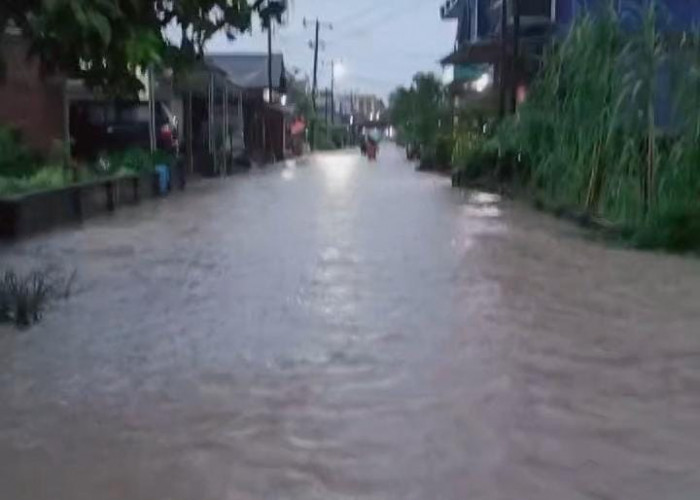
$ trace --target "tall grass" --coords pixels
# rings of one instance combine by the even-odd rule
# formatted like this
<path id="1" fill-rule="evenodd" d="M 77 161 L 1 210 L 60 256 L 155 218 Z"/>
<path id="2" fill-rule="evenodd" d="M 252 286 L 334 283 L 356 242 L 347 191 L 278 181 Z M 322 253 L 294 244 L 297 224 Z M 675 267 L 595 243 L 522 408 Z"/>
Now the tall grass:
<path id="1" fill-rule="evenodd" d="M 635 241 L 644 233 L 645 246 L 668 246 L 700 249 L 700 234 L 692 234 L 699 226 L 693 222 L 700 211 L 700 43 L 700 33 L 690 33 L 678 40 L 662 34 L 653 4 L 643 12 L 641 25 L 635 30 L 623 29 L 612 5 L 606 11 L 577 19 L 567 36 L 546 53 L 543 66 L 527 100 L 516 115 L 502 124 L 497 133 L 499 148 L 524 156 L 531 167 L 527 185 L 536 196 L 556 205 L 562 205 L 587 212 L 631 229 L 627 232 Z M 663 124 L 659 118 L 667 95 L 675 96 L 671 121 Z M 680 238 L 673 235 L 674 245 L 666 244 L 670 237 L 658 228 L 666 223 L 675 225 L 674 233 L 690 232 Z"/>
<path id="2" fill-rule="evenodd" d="M 9 269 L 0 274 L 0 323 L 7 322 L 13 323 L 19 327 L 27 327 L 39 321 L 49 304 L 53 301 L 69 296 L 76 272 L 67 277 L 55 269 L 47 268 L 48 269 L 35 270 L 27 274 L 21 274 Z"/>

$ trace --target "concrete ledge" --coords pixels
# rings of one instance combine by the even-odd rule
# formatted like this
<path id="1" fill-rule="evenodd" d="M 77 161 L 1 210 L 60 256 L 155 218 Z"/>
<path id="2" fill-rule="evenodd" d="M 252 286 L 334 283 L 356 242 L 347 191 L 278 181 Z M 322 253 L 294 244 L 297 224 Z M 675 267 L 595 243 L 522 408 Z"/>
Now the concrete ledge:
<path id="1" fill-rule="evenodd" d="M 73 223 L 78 223 L 90 217 L 115 210 L 121 205 L 138 202 L 141 198 L 153 196 L 157 191 L 153 174 L 111 177 L 72 185 L 57 189 L 40 191 L 14 196 L 0 198 L 0 239 L 15 239 Z"/>

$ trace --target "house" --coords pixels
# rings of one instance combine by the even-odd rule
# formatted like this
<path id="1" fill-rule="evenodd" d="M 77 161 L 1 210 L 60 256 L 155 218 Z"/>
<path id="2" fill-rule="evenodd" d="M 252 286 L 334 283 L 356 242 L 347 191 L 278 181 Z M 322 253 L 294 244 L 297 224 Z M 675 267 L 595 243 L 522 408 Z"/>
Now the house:
<path id="1" fill-rule="evenodd" d="M 200 61 L 187 71 L 177 77 L 173 84 L 176 94 L 182 102 L 182 141 L 181 149 L 190 172 L 197 172 L 205 176 L 220 175 L 240 165 L 246 164 L 248 156 L 246 151 L 244 138 L 243 113 L 244 90 L 231 81 L 227 74 L 219 68 L 204 61 Z"/>
<path id="2" fill-rule="evenodd" d="M 282 54 L 273 54 L 272 61 L 273 96 L 268 95 L 268 58 L 266 54 L 213 54 L 183 73 L 174 75 L 169 70 L 154 76 L 152 88 L 138 96 L 115 100 L 87 87 L 80 81 L 58 76 L 44 76 L 36 60 L 27 58 L 27 43 L 20 33 L 6 33 L 0 48 L 8 68 L 6 77 L 0 85 L 0 123 L 18 130 L 29 147 L 47 155 L 61 144 L 71 146 L 78 144 L 72 134 L 89 129 L 90 122 L 76 120 L 87 116 L 106 115 L 119 103 L 141 104 L 144 110 L 138 107 L 139 116 L 148 112 L 149 94 L 158 103 L 164 103 L 174 115 L 179 126 L 180 151 L 184 156 L 189 171 L 209 175 L 223 173 L 245 156 L 263 159 L 277 159 L 285 157 L 288 124 L 291 120 L 292 108 L 286 105 L 286 74 Z M 80 153 L 74 148 L 73 154 Z"/>
<path id="3" fill-rule="evenodd" d="M 43 154 L 47 155 L 59 144 L 67 140 L 67 108 L 64 98 L 64 90 L 65 80 L 58 76 L 46 76 L 41 73 L 37 60 L 27 60 L 28 43 L 18 32 L 4 34 L 0 48 L 7 69 L 4 80 L 0 85 L 0 124 L 11 127 L 19 131 L 23 141 L 33 149 Z"/>
<path id="4" fill-rule="evenodd" d="M 226 54 L 208 54 L 206 58 L 207 63 L 223 71 L 236 86 L 243 90 L 243 119 L 246 150 L 252 157 L 263 161 L 269 159 L 278 160 L 284 158 L 287 138 L 287 129 L 293 113 L 286 101 L 287 79 L 283 54 L 273 54 L 271 59 L 272 79 L 272 96 L 269 95 L 268 62 L 268 54 L 243 53 L 230 53 Z"/>
<path id="5" fill-rule="evenodd" d="M 443 65 L 450 65 L 453 69 L 453 81 L 451 85 L 451 93 L 458 109 L 473 106 L 493 111 L 499 104 L 498 84 L 505 79 L 505 87 L 525 90 L 528 82 L 537 70 L 537 57 L 554 36 L 565 34 L 572 21 L 583 12 L 594 12 L 608 5 L 609 0 L 518 0 L 520 60 L 516 72 L 512 61 L 514 19 L 513 14 L 514 0 L 506 0 L 506 43 L 504 48 L 501 35 L 503 23 L 502 0 L 447 0 L 440 10 L 441 17 L 445 20 L 458 22 L 454 51 L 442 60 Z M 692 28 L 700 23 L 700 2 L 693 0 L 657 0 L 659 28 L 667 32 L 681 32 Z M 622 23 L 632 28 L 641 25 L 644 10 L 651 0 L 612 0 Z"/>
<path id="6" fill-rule="evenodd" d="M 217 67 L 201 62 L 183 74 L 175 75 L 167 71 L 154 76 L 152 88 L 148 91 L 121 99 L 103 95 L 98 90 L 87 88 L 81 80 L 70 79 L 60 75 L 43 75 L 36 59 L 28 58 L 28 44 L 19 31 L 5 33 L 0 49 L 8 68 L 4 79 L 0 84 L 0 124 L 18 130 L 24 142 L 34 150 L 46 156 L 60 146 L 71 148 L 71 154 L 80 160 L 91 160 L 90 155 L 81 155 L 78 145 L 92 139 L 90 133 L 80 141 L 76 135 L 91 129 L 104 129 L 95 120 L 105 121 L 117 108 L 121 109 L 127 105 L 140 116 L 148 112 L 148 100 L 151 90 L 155 102 L 165 104 L 174 115 L 179 125 L 180 150 L 190 171 L 208 175 L 225 172 L 245 152 L 243 137 L 242 101 L 243 90 L 231 81 L 227 74 Z M 145 142 L 142 137 L 130 146 L 148 147 L 149 140 L 146 133 Z"/>

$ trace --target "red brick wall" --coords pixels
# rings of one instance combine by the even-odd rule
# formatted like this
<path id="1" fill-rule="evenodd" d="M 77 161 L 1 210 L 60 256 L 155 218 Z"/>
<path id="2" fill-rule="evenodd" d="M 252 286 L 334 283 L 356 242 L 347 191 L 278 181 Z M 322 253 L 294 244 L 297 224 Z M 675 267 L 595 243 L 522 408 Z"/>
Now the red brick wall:
<path id="1" fill-rule="evenodd" d="M 64 139 L 63 131 L 64 127 L 62 85 L 55 81 L 41 78 L 37 63 L 26 59 L 26 43 L 18 36 L 4 36 L 0 47 L 7 67 L 5 82 L 0 82 L 0 125 L 16 127 L 21 130 L 25 142 L 30 146 L 44 153 L 49 153 L 55 141 Z"/>

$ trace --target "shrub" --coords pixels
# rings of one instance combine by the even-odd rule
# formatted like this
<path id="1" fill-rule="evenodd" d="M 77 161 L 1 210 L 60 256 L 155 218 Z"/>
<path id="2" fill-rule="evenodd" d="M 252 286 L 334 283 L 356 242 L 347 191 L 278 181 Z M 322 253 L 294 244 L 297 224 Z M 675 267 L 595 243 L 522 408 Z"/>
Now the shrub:
<path id="1" fill-rule="evenodd" d="M 418 166 L 418 170 L 430 170 L 435 168 L 437 161 L 437 157 L 436 150 L 435 146 L 421 145 L 420 154 L 420 161 Z"/>
<path id="2" fill-rule="evenodd" d="M 697 111 L 700 100 L 700 31 L 694 30 L 677 39 L 662 36 L 658 30 L 657 14 L 651 1 L 638 28 L 626 31 L 612 6 L 594 16 L 583 16 L 576 21 L 566 37 L 545 56 L 544 65 L 517 115 L 499 125 L 495 140 L 502 155 L 526 159 L 527 170 L 517 167 L 514 173 L 525 172 L 521 179 L 532 195 L 548 206 L 563 206 L 627 228 L 623 233 L 636 245 L 646 248 L 664 247 L 674 250 L 697 249 L 700 233 L 700 171 L 697 167 L 700 156 L 700 115 Z M 668 113 L 656 107 L 669 100 L 667 93 L 676 97 L 675 107 Z M 665 123 L 660 119 L 665 114 L 670 116 Z M 519 165 L 509 160 L 506 165 Z"/>
<path id="3" fill-rule="evenodd" d="M 53 189 L 63 187 L 68 183 L 66 173 L 63 168 L 54 166 L 48 166 L 39 170 L 28 179 L 30 187 L 35 190 Z"/>
<path id="4" fill-rule="evenodd" d="M 20 177 L 30 175 L 37 167 L 39 157 L 22 143 L 20 132 L 6 127 L 0 127 L 0 177 Z"/>
<path id="5" fill-rule="evenodd" d="M 51 301 L 69 296 L 75 273 L 66 279 L 62 274 L 53 269 L 34 270 L 26 275 L 21 275 L 14 271 L 8 270 L 0 275 L 0 322 L 10 322 L 20 327 L 27 327 L 39 321 Z"/>
<path id="6" fill-rule="evenodd" d="M 315 126 L 315 143 L 316 149 L 323 151 L 335 150 L 341 148 L 347 141 L 347 132 L 344 126 L 330 126 L 323 122 L 316 121 Z"/>
<path id="7" fill-rule="evenodd" d="M 37 171 L 28 177 L 0 177 L 0 195 L 19 195 L 39 191 L 59 188 L 70 184 L 66 171 L 62 167 L 48 166 Z"/>
<path id="8" fill-rule="evenodd" d="M 696 207 L 674 207 L 666 211 L 649 216 L 645 222 L 627 229 L 627 236 L 635 247 L 643 249 L 664 249 L 675 252 L 700 252 L 700 208 Z"/>
<path id="9" fill-rule="evenodd" d="M 109 155 L 102 156 L 94 166 L 94 170 L 100 175 L 113 175 L 120 172 L 123 173 L 128 172 L 136 174 L 146 173 L 153 170 L 154 164 L 154 157 L 148 152 L 142 149 L 133 148 L 122 152 L 116 152 Z"/>
<path id="10" fill-rule="evenodd" d="M 449 135 L 445 134 L 438 137 L 435 148 L 435 166 L 440 169 L 448 169 L 452 166 L 453 153 L 455 146 L 455 140 L 451 134 Z"/>
<path id="11" fill-rule="evenodd" d="M 460 133 L 455 144 L 452 160 L 453 172 L 459 175 L 462 182 L 467 182 L 487 177 L 497 178 L 497 172 L 499 163 L 498 153 L 498 149 L 489 141 L 485 135 L 474 131 Z"/>

